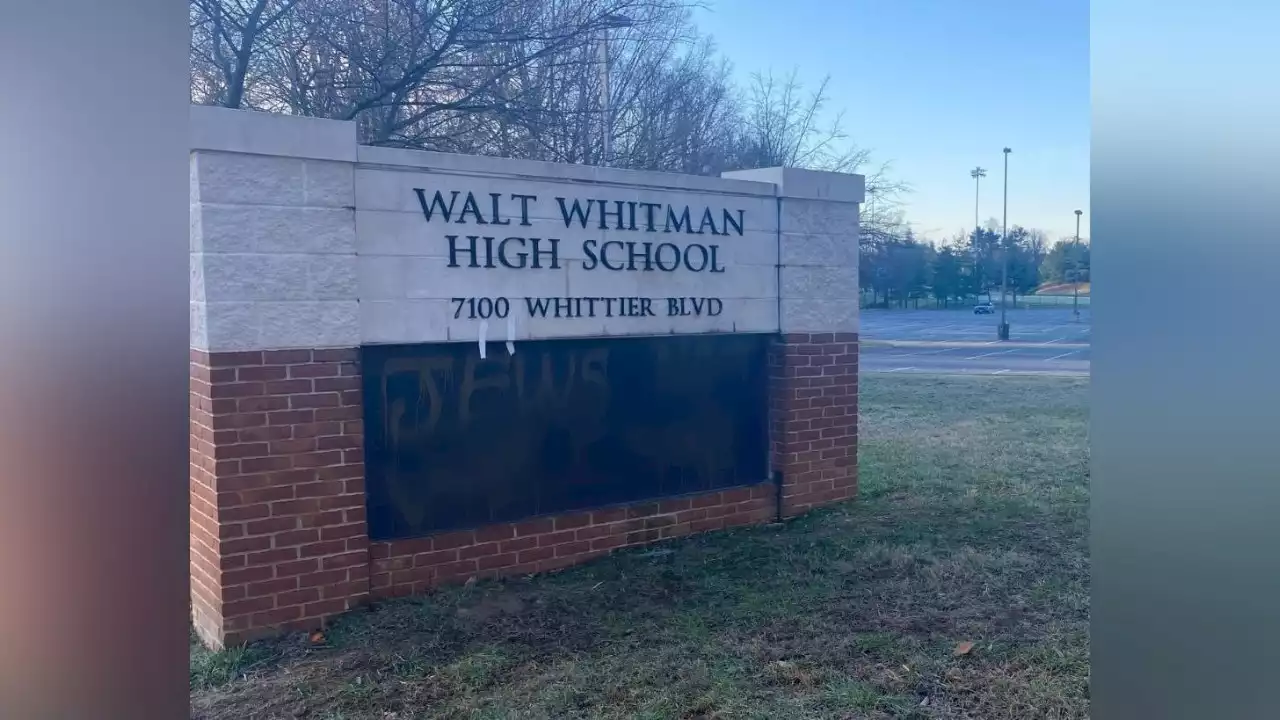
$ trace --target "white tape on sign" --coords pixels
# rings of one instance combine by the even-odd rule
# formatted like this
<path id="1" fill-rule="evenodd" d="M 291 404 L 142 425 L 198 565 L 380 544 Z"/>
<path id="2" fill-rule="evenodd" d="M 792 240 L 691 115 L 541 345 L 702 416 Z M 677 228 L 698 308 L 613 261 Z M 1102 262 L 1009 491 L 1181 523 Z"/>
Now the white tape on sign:
<path id="1" fill-rule="evenodd" d="M 509 356 L 514 356 L 515 350 L 514 342 L 515 334 L 515 323 L 514 316 L 508 314 L 507 321 L 507 335 L 506 346 Z"/>
<path id="2" fill-rule="evenodd" d="M 479 344 L 479 355 L 482 360 L 486 359 L 486 339 L 488 328 L 487 321 L 481 320 L 479 327 L 479 336 L 478 340 Z"/>

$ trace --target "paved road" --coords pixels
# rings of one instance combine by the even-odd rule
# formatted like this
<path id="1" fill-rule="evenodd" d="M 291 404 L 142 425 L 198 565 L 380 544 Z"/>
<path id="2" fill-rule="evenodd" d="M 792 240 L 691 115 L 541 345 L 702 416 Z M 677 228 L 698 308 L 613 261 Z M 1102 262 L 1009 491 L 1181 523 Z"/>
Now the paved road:
<path id="1" fill-rule="evenodd" d="M 971 307 L 960 310 L 862 310 L 860 321 L 862 338 L 868 340 L 986 341 L 995 340 L 999 315 L 973 315 Z M 1011 341 L 1088 343 L 1090 339 L 1091 311 L 1082 307 L 1080 322 L 1073 321 L 1071 309 L 1045 308 L 1009 311 L 1008 318 L 1011 328 Z"/>
<path id="2" fill-rule="evenodd" d="M 862 372 L 975 374 L 1019 374 L 1088 375 L 1090 360 L 1090 312 L 1082 308 L 1080 321 L 1074 321 L 1070 309 L 1043 309 L 1010 311 L 1011 338 L 1007 343 L 995 340 L 998 316 L 976 316 L 968 309 L 953 311 L 900 311 L 864 310 L 861 317 L 862 339 L 860 366 Z"/>

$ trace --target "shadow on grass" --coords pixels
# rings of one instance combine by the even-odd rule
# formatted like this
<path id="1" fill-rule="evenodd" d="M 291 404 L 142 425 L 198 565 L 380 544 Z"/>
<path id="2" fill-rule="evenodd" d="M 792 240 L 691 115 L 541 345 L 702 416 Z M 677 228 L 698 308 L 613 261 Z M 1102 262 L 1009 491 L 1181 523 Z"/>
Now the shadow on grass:
<path id="1" fill-rule="evenodd" d="M 619 554 L 560 574 L 443 590 L 429 597 L 384 603 L 344 618 L 328 631 L 326 646 L 312 647 L 302 638 L 288 638 L 221 653 L 192 650 L 192 715 L 199 718 L 828 718 L 881 717 L 1084 718 L 1088 713 L 1087 409 L 1082 381 L 1036 378 L 946 378 L 874 376 L 862 380 L 860 499 L 788 523 L 691 538 Z M 959 641 L 976 643 L 969 655 L 952 655 Z"/>

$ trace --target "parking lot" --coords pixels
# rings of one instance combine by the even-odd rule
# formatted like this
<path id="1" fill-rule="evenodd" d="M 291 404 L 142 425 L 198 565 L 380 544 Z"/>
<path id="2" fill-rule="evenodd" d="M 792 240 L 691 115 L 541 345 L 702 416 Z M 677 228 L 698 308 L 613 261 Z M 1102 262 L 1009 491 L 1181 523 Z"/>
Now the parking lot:
<path id="1" fill-rule="evenodd" d="M 1011 331 L 1009 341 L 998 341 L 996 335 L 1000 315 L 974 315 L 970 307 L 953 311 L 925 310 L 863 310 L 861 318 L 861 372 L 976 374 L 1021 374 L 1088 375 L 1090 362 L 1090 310 L 1082 308 L 1077 322 L 1069 308 L 1018 310 L 1007 313 Z"/>

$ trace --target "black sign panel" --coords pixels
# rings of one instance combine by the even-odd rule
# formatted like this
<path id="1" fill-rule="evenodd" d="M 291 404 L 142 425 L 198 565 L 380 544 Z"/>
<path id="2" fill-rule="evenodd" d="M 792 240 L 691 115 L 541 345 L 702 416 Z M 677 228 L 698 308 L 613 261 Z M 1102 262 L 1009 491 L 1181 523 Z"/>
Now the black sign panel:
<path id="1" fill-rule="evenodd" d="M 520 342 L 510 356 L 503 343 L 490 343 L 482 360 L 476 343 L 364 347 L 363 352 L 368 520 L 373 539 L 401 538 L 561 512 L 759 483 L 767 476 L 767 336 L 738 334 L 644 338 Z"/>

